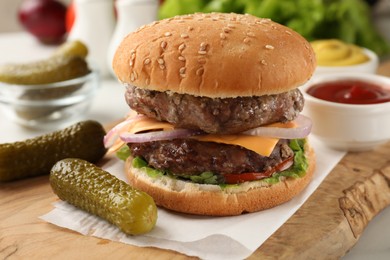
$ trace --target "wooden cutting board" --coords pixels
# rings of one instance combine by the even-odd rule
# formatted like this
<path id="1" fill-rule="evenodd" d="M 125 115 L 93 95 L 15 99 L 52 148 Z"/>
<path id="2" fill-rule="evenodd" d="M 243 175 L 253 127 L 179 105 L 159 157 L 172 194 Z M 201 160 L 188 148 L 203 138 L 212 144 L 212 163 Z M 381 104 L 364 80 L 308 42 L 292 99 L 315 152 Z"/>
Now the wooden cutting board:
<path id="1" fill-rule="evenodd" d="M 357 241 L 368 223 L 379 212 L 390 204 L 390 142 L 372 151 L 356 153 L 348 153 L 331 172 L 302 207 L 253 254 L 249 259 L 333 259 L 343 256 Z M 123 259 L 187 259 L 188 257 L 176 252 L 154 248 L 141 248 L 120 243 L 92 237 L 84 236 L 72 231 L 67 230 L 42 221 L 38 217 L 50 211 L 57 198 L 52 192 L 48 180 L 48 175 L 35 178 L 9 183 L 0 184 L 0 259 Z M 390 74 L 390 63 L 381 67 L 380 73 L 386 75 Z"/>

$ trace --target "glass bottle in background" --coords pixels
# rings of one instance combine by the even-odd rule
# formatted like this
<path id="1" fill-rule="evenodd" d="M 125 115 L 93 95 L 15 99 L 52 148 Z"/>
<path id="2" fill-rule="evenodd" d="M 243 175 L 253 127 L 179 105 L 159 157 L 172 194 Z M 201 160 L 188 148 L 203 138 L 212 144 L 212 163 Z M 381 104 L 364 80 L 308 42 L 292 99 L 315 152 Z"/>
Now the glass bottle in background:
<path id="1" fill-rule="evenodd" d="M 72 28 L 68 35 L 68 39 L 73 40 L 80 40 L 87 45 L 89 50 L 88 59 L 92 63 L 96 64 L 99 70 L 101 77 L 106 77 L 110 75 L 110 69 L 107 64 L 107 52 L 115 27 L 115 23 L 114 0 L 74 0 L 75 16 L 75 20 Z"/>
<path id="2" fill-rule="evenodd" d="M 159 0 L 116 0 L 115 4 L 117 15 L 117 21 L 115 29 L 111 39 L 107 54 L 108 67 L 109 67 L 113 75 L 112 66 L 112 60 L 116 50 L 118 46 L 124 37 L 129 33 L 135 30 L 143 25 L 148 24 L 156 20 L 157 20 L 157 15 L 159 4 Z"/>

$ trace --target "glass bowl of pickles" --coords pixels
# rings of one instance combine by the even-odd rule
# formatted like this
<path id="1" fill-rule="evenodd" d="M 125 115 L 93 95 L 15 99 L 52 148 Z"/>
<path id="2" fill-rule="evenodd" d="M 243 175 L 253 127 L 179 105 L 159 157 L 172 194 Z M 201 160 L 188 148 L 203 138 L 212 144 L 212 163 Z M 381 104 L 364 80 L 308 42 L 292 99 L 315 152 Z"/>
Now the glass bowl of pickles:
<path id="1" fill-rule="evenodd" d="M 0 66 L 0 107 L 9 118 L 21 125 L 32 128 L 47 129 L 61 128 L 65 125 L 78 120 L 80 116 L 86 112 L 99 86 L 99 77 L 98 72 L 95 68 L 90 66 L 86 60 L 88 51 L 85 45 L 78 41 L 64 43 L 50 57 L 37 61 L 21 64 L 7 64 Z"/>

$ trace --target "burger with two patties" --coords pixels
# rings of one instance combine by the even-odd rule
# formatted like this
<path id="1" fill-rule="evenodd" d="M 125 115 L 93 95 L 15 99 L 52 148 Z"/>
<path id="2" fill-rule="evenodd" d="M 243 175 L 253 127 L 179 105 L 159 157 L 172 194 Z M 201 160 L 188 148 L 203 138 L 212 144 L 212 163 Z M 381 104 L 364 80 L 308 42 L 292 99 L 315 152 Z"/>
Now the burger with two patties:
<path id="1" fill-rule="evenodd" d="M 181 16 L 155 22 L 141 28 L 125 37 L 117 50 L 113 60 L 113 67 L 118 79 L 126 88 L 125 99 L 132 111 L 127 119 L 113 128 L 105 137 L 106 146 L 123 154 L 127 154 L 125 166 L 126 175 L 131 185 L 150 194 L 158 205 L 174 211 L 193 214 L 221 216 L 239 214 L 258 211 L 276 206 L 291 199 L 302 191 L 311 180 L 315 166 L 314 153 L 307 138 L 311 128 L 311 120 L 299 114 L 304 107 L 304 98 L 298 87 L 310 79 L 316 65 L 315 55 L 309 43 L 295 31 L 270 20 L 247 15 L 214 13 L 205 15 L 200 13 Z"/>

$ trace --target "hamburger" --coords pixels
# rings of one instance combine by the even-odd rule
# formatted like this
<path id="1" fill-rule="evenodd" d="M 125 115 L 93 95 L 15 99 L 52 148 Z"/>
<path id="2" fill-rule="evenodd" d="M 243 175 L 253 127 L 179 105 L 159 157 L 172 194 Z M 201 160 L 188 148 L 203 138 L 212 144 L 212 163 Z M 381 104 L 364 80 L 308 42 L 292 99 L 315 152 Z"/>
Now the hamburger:
<path id="1" fill-rule="evenodd" d="M 304 98 L 298 87 L 310 79 L 316 66 L 315 55 L 309 43 L 298 33 L 273 21 L 248 15 L 215 13 L 209 14 L 196 13 L 158 21 L 142 27 L 126 36 L 117 49 L 113 61 L 113 69 L 119 81 L 126 87 L 125 98 L 133 115 L 112 129 L 105 138 L 106 145 L 115 150 L 119 147 L 127 153 L 125 168 L 127 179 L 131 185 L 150 194 L 158 205 L 173 211 L 202 215 L 223 216 L 254 212 L 273 207 L 288 201 L 301 192 L 311 180 L 315 166 L 314 152 L 306 138 L 310 131 L 311 123 L 309 119 L 300 115 L 304 104 Z"/>

